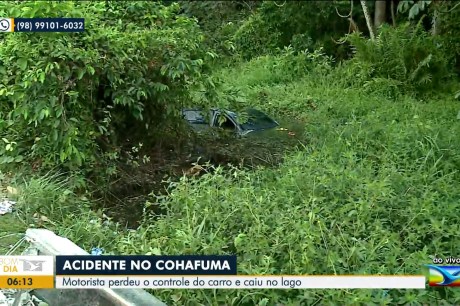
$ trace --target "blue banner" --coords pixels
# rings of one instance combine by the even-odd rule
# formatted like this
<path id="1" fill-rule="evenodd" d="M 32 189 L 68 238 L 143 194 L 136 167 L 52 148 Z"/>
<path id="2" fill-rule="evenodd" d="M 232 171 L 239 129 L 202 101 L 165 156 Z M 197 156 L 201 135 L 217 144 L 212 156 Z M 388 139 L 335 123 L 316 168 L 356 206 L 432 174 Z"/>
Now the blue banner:
<path id="1" fill-rule="evenodd" d="M 85 25 L 84 18 L 14 18 L 14 28 L 13 32 L 83 32 L 85 29 Z"/>
<path id="2" fill-rule="evenodd" d="M 57 276 L 68 275 L 237 275 L 237 263 L 236 256 L 232 255 L 192 256 L 187 256 L 183 255 L 177 256 L 116 256 L 110 255 L 96 256 L 85 255 L 81 256 L 56 256 L 56 267 L 55 271 Z"/>

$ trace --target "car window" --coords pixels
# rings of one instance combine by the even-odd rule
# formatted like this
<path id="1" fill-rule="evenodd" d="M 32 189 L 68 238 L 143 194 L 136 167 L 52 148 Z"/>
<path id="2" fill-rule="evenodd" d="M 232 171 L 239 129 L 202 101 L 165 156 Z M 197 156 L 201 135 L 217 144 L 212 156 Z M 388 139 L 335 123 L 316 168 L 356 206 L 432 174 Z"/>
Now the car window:
<path id="1" fill-rule="evenodd" d="M 225 121 L 219 126 L 222 128 L 228 130 L 235 130 L 236 128 L 235 124 L 227 117 L 225 117 Z"/>
<path id="2" fill-rule="evenodd" d="M 206 124 L 207 122 L 206 118 L 203 115 L 202 111 L 198 110 L 184 110 L 183 113 L 185 119 L 191 123 L 199 124 L 201 123 Z"/>
<path id="3" fill-rule="evenodd" d="M 235 130 L 236 128 L 236 126 L 234 122 L 226 115 L 221 114 L 217 114 L 215 118 L 214 125 L 214 126 L 222 128 L 226 130 Z M 223 122 L 221 121 L 224 120 Z"/>
<path id="4" fill-rule="evenodd" d="M 241 125 L 244 130 L 261 130 L 273 128 L 279 125 L 278 124 L 278 123 L 272 119 L 262 112 L 259 111 L 254 109 L 248 109 L 247 111 L 248 119 L 246 122 Z"/>

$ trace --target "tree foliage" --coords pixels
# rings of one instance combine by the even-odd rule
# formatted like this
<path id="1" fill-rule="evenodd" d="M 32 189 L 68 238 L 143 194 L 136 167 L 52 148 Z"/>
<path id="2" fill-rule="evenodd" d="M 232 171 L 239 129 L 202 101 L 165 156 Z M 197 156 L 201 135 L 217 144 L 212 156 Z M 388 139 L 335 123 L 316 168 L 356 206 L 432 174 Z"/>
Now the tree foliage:
<path id="1" fill-rule="evenodd" d="M 339 1 L 335 2 L 319 1 L 286 1 L 282 5 L 270 0 L 262 3 L 256 12 L 249 17 L 241 26 L 235 34 L 234 38 L 236 46 L 245 59 L 264 54 L 271 54 L 289 45 L 300 51 L 308 49 L 312 50 L 321 47 L 329 54 L 334 55 L 340 59 L 346 58 L 346 54 L 343 49 L 343 45 L 335 43 L 333 39 L 337 40 L 349 31 L 349 21 L 338 16 L 336 10 L 350 10 L 350 2 Z M 355 16 L 359 16 L 359 10 L 355 10 Z"/>
<path id="2" fill-rule="evenodd" d="M 205 37 L 205 42 L 208 47 L 216 51 L 217 53 L 227 57 L 235 55 L 235 46 L 232 38 L 235 32 L 238 28 L 251 14 L 253 10 L 260 5 L 258 1 L 179 1 L 182 12 L 186 15 L 197 19 Z"/>
<path id="3" fill-rule="evenodd" d="M 430 5 L 433 1 L 429 0 L 424 0 L 415 2 L 411 0 L 409 1 L 403 1 L 399 2 L 398 7 L 398 12 L 403 13 L 408 13 L 409 20 L 410 19 L 414 19 Z"/>
<path id="4" fill-rule="evenodd" d="M 82 33 L 17 33 L 5 37 L 0 48 L 0 98 L 1 102 L 0 133 L 5 143 L 11 145 L 0 147 L 0 163 L 20 162 L 24 159 L 37 160 L 46 165 L 51 166 L 59 164 L 69 168 L 79 167 L 86 162 L 90 164 L 97 162 L 102 142 L 107 146 L 117 145 L 126 136 L 127 131 L 148 136 L 162 123 L 173 115 L 187 97 L 190 88 L 200 84 L 205 69 L 206 51 L 202 46 L 203 37 L 195 20 L 178 15 L 179 5 L 164 6 L 158 3 L 142 2 L 67 2 L 21 2 L 14 5 L 2 3 L 0 9 L 3 16 L 27 17 L 84 17 L 86 30 Z"/>

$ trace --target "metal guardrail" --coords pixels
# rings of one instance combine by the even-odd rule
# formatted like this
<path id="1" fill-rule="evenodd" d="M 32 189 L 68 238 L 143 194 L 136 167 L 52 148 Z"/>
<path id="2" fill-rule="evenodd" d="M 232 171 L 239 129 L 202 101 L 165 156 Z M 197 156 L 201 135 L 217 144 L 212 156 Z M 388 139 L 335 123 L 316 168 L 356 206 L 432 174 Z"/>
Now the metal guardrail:
<path id="1" fill-rule="evenodd" d="M 105 288 L 103 289 L 38 289 L 33 291 L 33 294 L 45 301 L 51 306 L 152 306 L 167 306 L 165 304 L 143 289 L 111 289 Z M 44 229 L 28 229 L 26 232 L 26 239 L 30 245 L 29 251 L 35 250 L 34 254 L 43 255 L 90 255 L 85 251 L 68 239 L 57 235 L 51 231 Z"/>

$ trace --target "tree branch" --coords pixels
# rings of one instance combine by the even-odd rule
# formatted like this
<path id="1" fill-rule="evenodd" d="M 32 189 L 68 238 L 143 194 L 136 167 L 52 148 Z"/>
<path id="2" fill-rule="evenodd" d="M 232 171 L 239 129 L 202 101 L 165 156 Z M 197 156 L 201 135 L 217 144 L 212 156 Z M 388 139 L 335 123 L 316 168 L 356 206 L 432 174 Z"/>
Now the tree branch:
<path id="1" fill-rule="evenodd" d="M 338 9 L 339 8 L 335 7 L 336 12 L 339 16 L 343 18 L 347 18 L 352 16 L 353 8 L 353 0 L 350 0 L 351 5 L 349 14 L 345 16 L 340 14 L 338 11 Z"/>
<path id="2" fill-rule="evenodd" d="M 371 40 L 375 40 L 375 35 L 372 23 L 367 6 L 365 2 L 365 0 L 360 0 L 360 1 L 363 11 L 366 21 L 368 27 Z"/>

